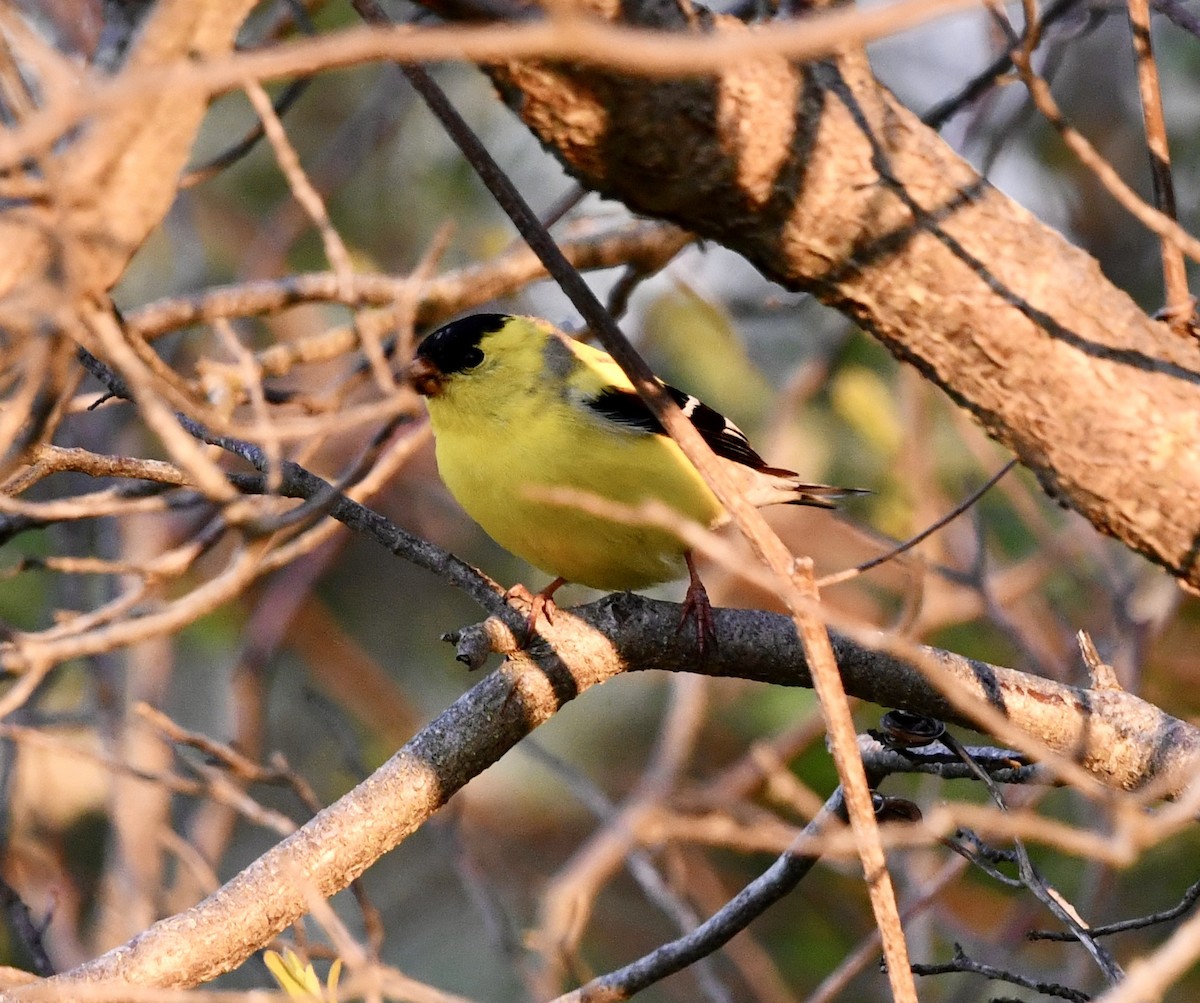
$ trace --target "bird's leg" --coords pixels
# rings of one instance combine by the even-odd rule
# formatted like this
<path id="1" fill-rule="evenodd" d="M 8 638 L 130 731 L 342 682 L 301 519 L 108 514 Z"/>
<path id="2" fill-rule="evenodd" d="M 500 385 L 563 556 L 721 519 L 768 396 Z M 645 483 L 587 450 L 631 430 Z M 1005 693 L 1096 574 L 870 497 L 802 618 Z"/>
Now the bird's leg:
<path id="1" fill-rule="evenodd" d="M 703 659 L 708 649 L 717 647 L 717 638 L 711 602 L 694 564 L 691 551 L 687 551 L 684 555 L 690 579 L 683 606 L 683 611 L 676 631 L 677 635 L 690 617 L 695 620 L 699 657 Z"/>
<path id="2" fill-rule="evenodd" d="M 530 594 L 525 586 L 519 583 L 510 588 L 505 594 L 506 601 L 516 598 L 529 602 L 530 608 L 526 623 L 526 636 L 525 645 L 529 644 L 533 639 L 536 622 L 539 616 L 544 614 L 548 623 L 553 624 L 553 615 L 557 608 L 552 595 L 562 586 L 567 583 L 567 579 L 560 576 L 536 594 Z"/>

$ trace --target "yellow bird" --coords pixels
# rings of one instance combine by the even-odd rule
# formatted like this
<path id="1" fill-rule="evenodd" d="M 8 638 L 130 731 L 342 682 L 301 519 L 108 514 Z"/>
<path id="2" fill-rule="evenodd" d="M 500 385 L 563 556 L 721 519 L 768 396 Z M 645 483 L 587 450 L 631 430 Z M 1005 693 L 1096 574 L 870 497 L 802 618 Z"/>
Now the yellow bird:
<path id="1" fill-rule="evenodd" d="M 726 511 L 633 388 L 626 375 L 609 354 L 574 340 L 539 318 L 488 313 L 457 319 L 432 332 L 419 345 L 407 376 L 413 388 L 426 398 L 441 477 L 458 502 L 498 544 L 556 579 L 533 598 L 528 627 L 531 633 L 539 612 L 553 617 L 553 593 L 568 581 L 603 590 L 632 590 L 691 575 L 683 617 L 695 616 L 701 644 L 712 637 L 711 607 L 684 541 L 662 526 L 632 523 L 548 498 L 552 490 L 568 489 L 625 507 L 659 501 L 689 521 L 714 528 L 728 519 Z M 662 384 L 726 467 L 751 503 L 760 506 L 782 503 L 832 508 L 834 500 L 860 491 L 801 482 L 795 472 L 767 466 L 736 425 L 696 398 Z"/>

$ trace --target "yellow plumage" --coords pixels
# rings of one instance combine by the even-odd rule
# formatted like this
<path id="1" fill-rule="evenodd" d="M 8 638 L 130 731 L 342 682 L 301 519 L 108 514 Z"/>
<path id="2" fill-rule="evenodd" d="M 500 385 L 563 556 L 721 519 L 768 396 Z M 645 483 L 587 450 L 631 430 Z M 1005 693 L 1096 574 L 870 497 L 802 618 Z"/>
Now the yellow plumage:
<path id="1" fill-rule="evenodd" d="M 539 319 L 488 314 L 466 318 L 443 327 L 422 342 L 409 374 L 414 387 L 426 396 L 441 477 L 461 506 L 503 547 L 551 575 L 603 590 L 637 589 L 682 576 L 687 544 L 666 529 L 629 523 L 547 500 L 545 493 L 566 488 L 627 507 L 651 500 L 661 502 L 689 521 L 711 527 L 724 519 L 723 508 L 672 439 L 663 434 L 614 360 L 605 353 L 575 341 Z M 827 507 L 843 490 L 799 483 L 794 474 L 764 466 L 736 427 L 692 398 L 670 390 L 717 451 L 737 457 L 727 461 L 754 503 L 789 502 Z"/>

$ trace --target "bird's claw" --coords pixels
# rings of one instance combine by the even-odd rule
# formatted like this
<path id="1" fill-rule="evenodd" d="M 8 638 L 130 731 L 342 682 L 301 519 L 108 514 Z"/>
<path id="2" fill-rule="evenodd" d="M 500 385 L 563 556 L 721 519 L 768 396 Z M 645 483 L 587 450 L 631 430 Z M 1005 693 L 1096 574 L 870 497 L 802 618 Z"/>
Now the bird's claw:
<path id="1" fill-rule="evenodd" d="M 525 626 L 525 639 L 521 647 L 526 647 L 534 640 L 536 623 L 540 615 L 544 616 L 547 623 L 553 625 L 557 607 L 552 594 L 565 583 L 565 579 L 559 578 L 537 593 L 531 594 L 523 584 L 517 583 L 507 590 L 504 597 L 506 602 L 511 603 L 515 598 L 521 605 L 528 604 L 529 608 Z"/>
<path id="2" fill-rule="evenodd" d="M 713 608 L 707 592 L 688 554 L 687 563 L 690 576 L 690 581 L 684 600 L 682 613 L 675 632 L 677 636 L 690 617 L 694 620 L 696 628 L 697 647 L 700 660 L 704 659 L 709 651 L 715 651 L 718 645 Z"/>

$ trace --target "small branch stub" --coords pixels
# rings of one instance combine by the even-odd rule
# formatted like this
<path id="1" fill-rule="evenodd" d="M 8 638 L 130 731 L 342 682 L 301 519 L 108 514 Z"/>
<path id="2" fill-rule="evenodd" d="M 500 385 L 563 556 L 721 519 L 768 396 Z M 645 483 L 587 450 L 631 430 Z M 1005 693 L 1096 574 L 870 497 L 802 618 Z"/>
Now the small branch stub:
<path id="1" fill-rule="evenodd" d="M 1084 662 L 1088 670 L 1093 690 L 1124 691 L 1112 667 L 1102 661 L 1094 644 L 1088 633 L 1082 629 L 1077 632 L 1077 639 Z"/>
<path id="2" fill-rule="evenodd" d="M 455 646 L 456 660 L 467 666 L 472 672 L 482 668 L 491 654 L 508 655 L 520 650 L 520 643 L 510 627 L 497 617 L 489 617 L 484 622 L 471 625 L 442 635 L 441 639 Z"/>

